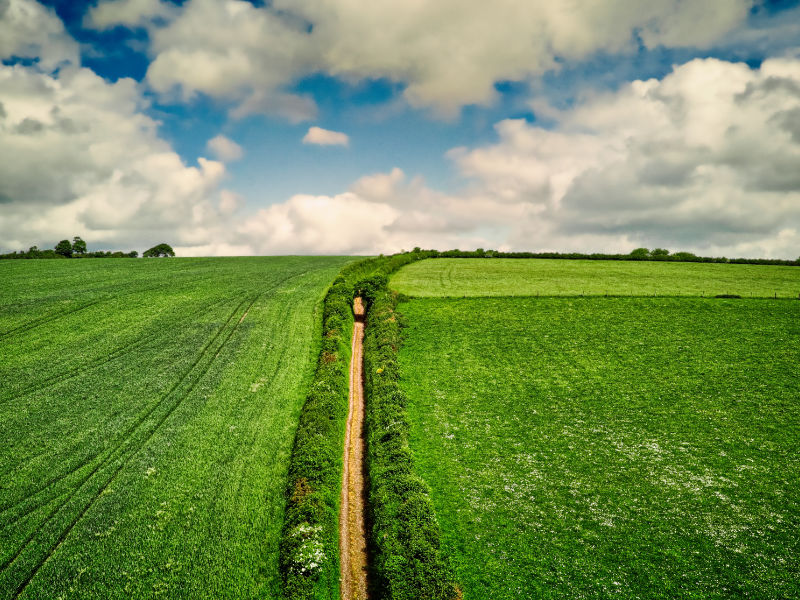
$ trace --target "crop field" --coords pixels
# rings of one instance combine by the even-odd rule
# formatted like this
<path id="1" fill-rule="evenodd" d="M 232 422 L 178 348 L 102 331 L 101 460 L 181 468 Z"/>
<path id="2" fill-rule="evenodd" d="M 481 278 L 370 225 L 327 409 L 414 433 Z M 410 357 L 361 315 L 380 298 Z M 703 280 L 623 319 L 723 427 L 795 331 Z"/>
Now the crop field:
<path id="1" fill-rule="evenodd" d="M 444 541 L 466 599 L 615 597 L 628 598 L 800 597 L 800 372 L 800 302 L 792 299 L 614 298 L 515 298 L 415 299 L 399 304 L 405 329 L 400 353 L 401 386 L 407 394 L 416 469 L 429 485 Z M 405 268 L 400 274 L 442 268 L 443 260 L 428 260 Z M 654 264 L 657 268 L 693 269 L 696 265 Z"/>
<path id="2" fill-rule="evenodd" d="M 582 295 L 665 296 L 675 295 L 710 296 L 721 294 L 734 294 L 746 297 L 786 297 L 797 298 L 800 293 L 800 268 L 788 266 L 704 263 L 572 260 L 554 259 L 490 259 L 439 258 L 414 263 L 398 271 L 391 279 L 391 288 L 413 297 L 511 296 L 578 296 Z"/>
<path id="3" fill-rule="evenodd" d="M 348 257 L 131 260 L 9 261 L 0 264 L 0 589 L 0 598 L 278 598 L 278 543 L 283 517 L 287 465 L 299 413 L 319 350 L 320 303 L 327 288 Z"/>

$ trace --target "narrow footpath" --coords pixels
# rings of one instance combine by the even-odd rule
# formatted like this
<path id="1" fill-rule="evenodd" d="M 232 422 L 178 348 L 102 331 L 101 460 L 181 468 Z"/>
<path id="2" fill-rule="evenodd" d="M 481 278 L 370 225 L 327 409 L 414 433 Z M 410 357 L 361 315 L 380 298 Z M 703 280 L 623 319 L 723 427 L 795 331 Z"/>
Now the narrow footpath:
<path id="1" fill-rule="evenodd" d="M 355 319 L 352 341 L 350 376 L 349 409 L 344 447 L 343 476 L 340 520 L 341 590 L 341 600 L 367 600 L 367 562 L 365 517 L 366 505 L 366 496 L 364 420 L 365 408 L 363 381 L 363 346 L 365 311 L 360 298 L 355 298 L 353 308 Z"/>

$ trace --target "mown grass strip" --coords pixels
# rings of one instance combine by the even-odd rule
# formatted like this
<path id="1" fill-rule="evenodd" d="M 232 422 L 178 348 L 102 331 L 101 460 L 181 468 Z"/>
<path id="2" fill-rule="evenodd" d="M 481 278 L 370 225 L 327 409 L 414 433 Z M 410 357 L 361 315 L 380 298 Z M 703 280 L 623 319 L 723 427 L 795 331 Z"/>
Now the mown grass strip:
<path id="1" fill-rule="evenodd" d="M 414 264 L 402 269 L 391 278 L 391 287 L 404 294 L 415 297 L 592 296 L 701 296 L 736 295 L 744 297 L 797 298 L 800 291 L 800 269 L 790 266 L 643 261 L 455 258 L 439 258 Z"/>

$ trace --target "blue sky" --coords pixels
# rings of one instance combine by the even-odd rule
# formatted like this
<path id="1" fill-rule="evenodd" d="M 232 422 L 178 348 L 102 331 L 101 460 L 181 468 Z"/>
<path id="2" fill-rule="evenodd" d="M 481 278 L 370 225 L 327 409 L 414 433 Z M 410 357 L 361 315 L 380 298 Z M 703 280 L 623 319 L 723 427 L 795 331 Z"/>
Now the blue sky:
<path id="1" fill-rule="evenodd" d="M 800 41 L 800 3 L 724 0 L 695 3 L 679 0 L 641 4 L 624 0 L 554 12 L 552 3 L 503 0 L 490 13 L 478 2 L 431 2 L 412 12 L 400 1 L 369 8 L 347 0 L 247 3 L 235 0 L 103 0 L 99 2 L 7 0 L 0 10 L 0 31 L 49 31 L 34 39 L 10 35 L 0 48 L 7 77 L 0 93 L 15 99 L 36 80 L 50 87 L 34 102 L 5 102 L 7 117 L 0 144 L 21 163 L 32 141 L 19 138 L 25 118 L 55 137 L 55 125 L 40 116 L 71 106 L 73 122 L 87 119 L 80 145 L 43 163 L 64 194 L 46 191 L 22 168 L 0 193 L 7 214 L 0 224 L 4 251 L 81 234 L 96 246 L 143 245 L 166 237 L 186 254 L 376 252 L 415 246 L 575 250 L 623 250 L 642 245 L 666 245 L 704 252 L 797 257 L 799 191 L 790 172 L 795 156 L 792 91 Z M 738 170 L 729 148 L 753 146 L 751 138 L 774 139 L 776 132 L 788 140 L 778 159 Z M 687 123 L 712 98 L 725 118 L 699 140 Z M 91 154 L 112 137 L 135 149 L 136 161 Z M 302 143 L 311 126 L 347 135 L 347 144 Z M 118 96 L 123 110 L 98 105 L 83 86 L 91 73 L 93 94 Z M 241 149 L 224 158 L 207 145 L 219 135 Z M 43 206 L 79 232 L 36 221 Z M 691 174 L 653 187 L 650 172 Z M 740 101 L 748 85 L 776 96 Z M 129 132 L 124 123 L 141 121 L 148 131 Z M 729 131 L 748 132 L 741 140 L 723 138 Z M 645 120 L 627 124 L 625 111 Z M 653 89 L 644 94 L 640 82 L 649 80 Z M 93 109 L 105 117 L 91 122 Z"/>

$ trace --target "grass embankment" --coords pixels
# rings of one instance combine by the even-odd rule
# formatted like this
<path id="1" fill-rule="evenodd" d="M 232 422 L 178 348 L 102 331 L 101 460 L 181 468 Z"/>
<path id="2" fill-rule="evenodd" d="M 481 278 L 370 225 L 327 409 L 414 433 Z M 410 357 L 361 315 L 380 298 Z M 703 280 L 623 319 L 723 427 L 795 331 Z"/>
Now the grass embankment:
<path id="1" fill-rule="evenodd" d="M 338 514 L 342 472 L 342 448 L 348 405 L 350 345 L 353 325 L 352 300 L 355 295 L 362 295 L 369 305 L 386 294 L 386 277 L 402 266 L 429 255 L 423 252 L 368 259 L 344 268 L 324 299 L 323 342 L 316 370 L 297 430 L 288 479 L 286 516 L 281 545 L 281 558 L 285 597 L 294 598 L 339 598 Z M 384 428 L 392 425 L 382 418 L 376 421 L 368 417 L 368 464 L 370 484 L 371 540 L 374 549 L 372 571 L 376 598 L 440 598 L 428 592 L 437 580 L 441 561 L 438 546 L 438 526 L 433 516 L 418 500 L 421 482 L 408 488 L 410 482 L 420 480 L 412 476 L 410 460 L 398 464 L 396 469 L 386 469 L 387 448 L 408 448 L 404 430 L 387 432 Z M 365 348 L 365 366 L 385 359 L 380 349 L 369 343 L 379 326 L 370 307 Z M 371 391 L 380 396 L 384 389 L 374 385 L 367 374 L 367 411 L 373 411 Z M 400 542 L 414 541 L 417 535 L 427 539 L 410 546 Z M 408 510 L 422 511 L 417 517 Z M 435 540 L 434 553 L 428 549 Z M 422 595 L 407 595 L 415 590 Z"/>
<path id="2" fill-rule="evenodd" d="M 796 533 L 800 527 L 800 411 L 799 348 L 800 301 L 651 298 L 416 299 L 399 305 L 408 325 L 400 353 L 401 387 L 408 396 L 411 443 L 418 471 L 430 486 L 446 544 L 466 598 L 575 597 L 797 597 L 800 593 L 800 545 Z"/>
<path id="3" fill-rule="evenodd" d="M 410 296 L 419 297 L 508 296 L 595 296 L 608 294 L 622 296 L 714 296 L 720 294 L 736 294 L 745 297 L 797 297 L 800 292 L 800 267 L 788 266 L 700 263 L 531 259 L 436 258 L 404 267 L 391 278 L 390 287 Z"/>
<path id="4" fill-rule="evenodd" d="M 292 439 L 318 350 L 322 294 L 347 258 L 264 258 L 97 261 L 7 261 L 0 268 L 0 347 L 0 472 L 0 598 L 11 598 L 20 590 L 23 598 L 248 598 L 280 596 L 278 546 L 283 519 L 285 482 Z"/>

